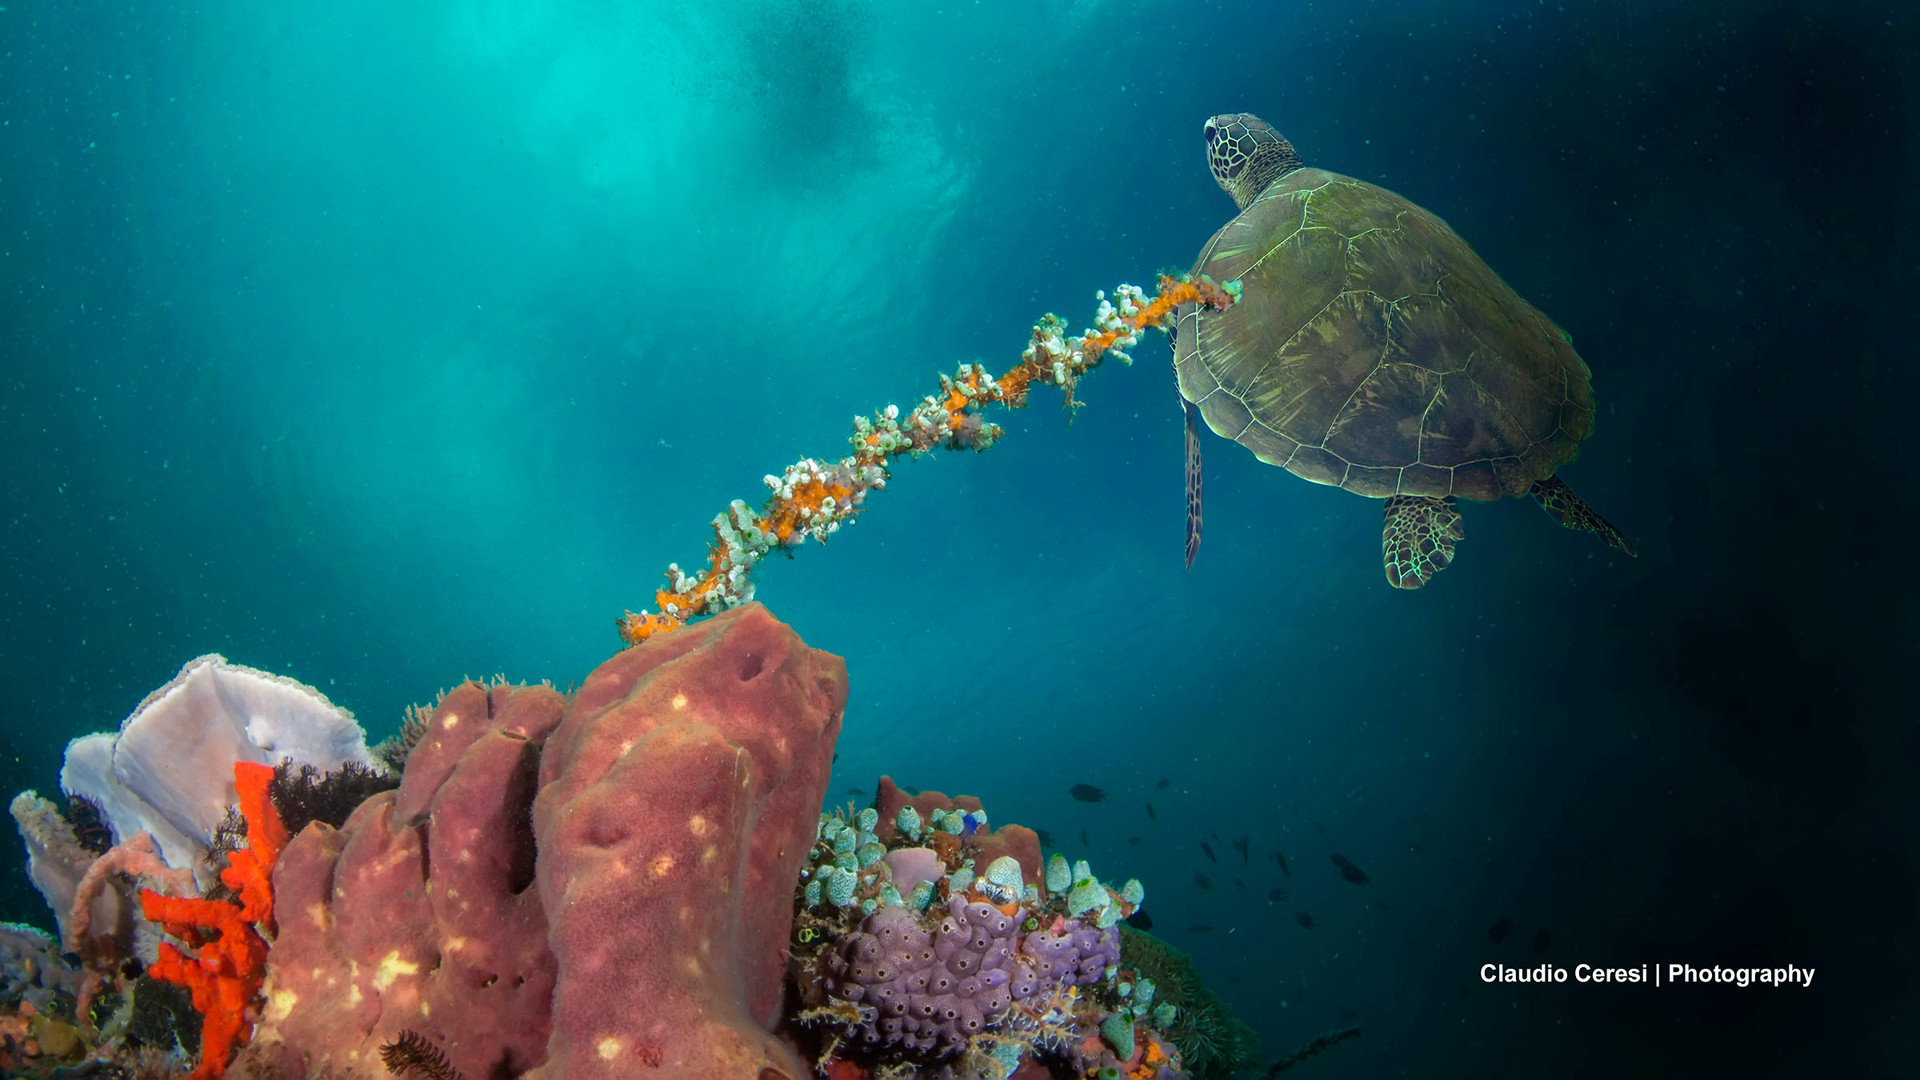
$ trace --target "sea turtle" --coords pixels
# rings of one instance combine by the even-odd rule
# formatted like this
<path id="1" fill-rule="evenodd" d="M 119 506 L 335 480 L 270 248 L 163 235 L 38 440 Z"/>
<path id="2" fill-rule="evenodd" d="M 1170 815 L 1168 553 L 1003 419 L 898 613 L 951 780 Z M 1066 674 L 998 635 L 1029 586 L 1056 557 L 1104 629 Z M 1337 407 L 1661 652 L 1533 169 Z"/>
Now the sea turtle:
<path id="1" fill-rule="evenodd" d="M 1592 430 L 1594 406 L 1588 371 L 1565 332 L 1516 294 L 1442 220 L 1393 192 L 1350 177 L 1305 166 L 1288 141 L 1254 115 L 1215 115 L 1204 128 L 1211 173 L 1241 210 L 1203 248 L 1192 270 L 1240 291 L 1239 301 L 1221 312 L 1189 304 L 1176 313 L 1174 363 L 1186 421 L 1188 566 L 1198 550 L 1201 523 L 1199 417 L 1215 432 L 1305 479 L 1386 501 L 1382 548 L 1386 577 L 1395 588 L 1417 588 L 1449 564 L 1463 531 L 1456 498 L 1484 501 L 1531 494 L 1560 525 L 1596 532 L 1606 542 L 1633 556 L 1629 542 L 1554 475 Z"/>

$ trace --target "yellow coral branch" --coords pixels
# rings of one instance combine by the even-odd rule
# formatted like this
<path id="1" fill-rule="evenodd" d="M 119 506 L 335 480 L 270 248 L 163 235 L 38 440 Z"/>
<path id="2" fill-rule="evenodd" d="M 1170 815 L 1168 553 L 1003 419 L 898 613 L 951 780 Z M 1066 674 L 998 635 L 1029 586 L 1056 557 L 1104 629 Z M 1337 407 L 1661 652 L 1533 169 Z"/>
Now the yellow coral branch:
<path id="1" fill-rule="evenodd" d="M 1020 363 L 996 379 L 978 365 L 962 364 L 954 376 L 940 375 L 940 388 L 903 417 L 892 404 L 872 417 L 855 417 L 850 454 L 831 464 L 803 458 L 780 475 L 764 477 L 772 493 L 757 512 L 738 499 L 714 520 L 707 568 L 691 576 L 670 564 L 667 587 L 655 592 L 656 612 L 625 612 L 615 623 L 627 646 L 682 627 L 690 619 L 727 609 L 752 598 L 751 571 L 770 551 L 801 544 L 808 535 L 822 541 L 858 513 L 868 492 L 886 487 L 888 461 L 900 455 L 918 456 L 937 447 L 983 451 L 998 441 L 1003 429 L 982 419 L 979 410 L 990 404 L 1024 408 L 1032 384 L 1060 386 L 1070 407 L 1076 382 L 1110 355 L 1130 364 L 1127 352 L 1145 330 L 1164 327 L 1181 304 L 1196 303 L 1223 310 L 1239 297 L 1238 283 L 1162 275 L 1152 299 L 1136 286 L 1120 285 L 1112 302 L 1101 292 L 1096 327 L 1068 340 L 1063 322 L 1049 313 L 1036 325 Z"/>

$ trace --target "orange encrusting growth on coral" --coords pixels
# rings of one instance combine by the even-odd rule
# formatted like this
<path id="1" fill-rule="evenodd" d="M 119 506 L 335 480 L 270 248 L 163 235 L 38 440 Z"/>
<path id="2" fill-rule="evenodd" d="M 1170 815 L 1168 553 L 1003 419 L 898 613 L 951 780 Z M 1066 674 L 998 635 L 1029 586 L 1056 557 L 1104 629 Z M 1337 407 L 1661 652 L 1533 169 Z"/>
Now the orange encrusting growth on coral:
<path id="1" fill-rule="evenodd" d="M 784 544 L 802 526 L 809 512 L 821 509 L 826 499 L 831 498 L 837 502 L 851 498 L 854 489 L 848 484 L 808 480 L 796 486 L 792 495 L 769 508 L 762 525 Z"/>
<path id="2" fill-rule="evenodd" d="M 1146 1041 L 1144 1052 L 1139 1055 L 1139 1064 L 1128 1073 L 1131 1080 L 1150 1080 L 1159 1074 L 1163 1065 L 1174 1064 L 1157 1039 L 1150 1038 Z"/>
<path id="3" fill-rule="evenodd" d="M 745 579 L 759 559 L 775 547 L 796 545 L 809 534 L 820 540 L 855 513 L 868 490 L 885 487 L 888 460 L 903 454 L 918 455 L 938 445 L 984 450 L 998 438 L 1002 430 L 979 419 L 976 407 L 994 404 L 1024 408 L 1032 383 L 1060 385 L 1072 407 L 1074 383 L 1111 353 L 1127 358 L 1118 348 L 1131 347 L 1140 332 L 1163 326 L 1181 305 L 1199 304 L 1222 311 L 1237 300 L 1237 284 L 1160 276 L 1158 294 L 1149 300 L 1142 290 L 1122 285 L 1117 308 L 1102 299 L 1100 328 L 1067 340 L 1061 322 L 1050 314 L 1034 327 L 1032 340 L 1020 363 L 996 379 L 977 365 L 963 365 L 955 377 L 941 375 L 941 389 L 903 418 L 893 406 L 872 418 L 857 417 L 851 455 L 828 467 L 808 458 L 788 469 L 785 478 L 767 477 L 775 492 L 756 514 L 738 502 L 714 521 L 716 541 L 709 549 L 709 568 L 694 576 L 670 567 L 669 587 L 655 592 L 659 612 L 626 612 L 615 624 L 629 647 L 750 598 L 752 589 Z"/>
<path id="4" fill-rule="evenodd" d="M 251 1030 L 247 1015 L 264 979 L 268 945 L 260 932 L 274 933 L 271 871 L 289 837 L 267 794 L 275 769 L 256 762 L 235 763 L 235 783 L 248 837 L 248 846 L 231 852 L 220 880 L 238 894 L 240 903 L 191 897 L 167 897 L 148 889 L 139 894 L 144 918 L 162 926 L 169 934 L 199 949 L 192 957 L 169 942 L 158 945 L 159 958 L 146 969 L 151 976 L 186 987 L 203 1018 L 201 1063 L 190 1075 L 193 1080 L 215 1080 L 222 1075 L 234 1049 L 244 1044 Z"/>

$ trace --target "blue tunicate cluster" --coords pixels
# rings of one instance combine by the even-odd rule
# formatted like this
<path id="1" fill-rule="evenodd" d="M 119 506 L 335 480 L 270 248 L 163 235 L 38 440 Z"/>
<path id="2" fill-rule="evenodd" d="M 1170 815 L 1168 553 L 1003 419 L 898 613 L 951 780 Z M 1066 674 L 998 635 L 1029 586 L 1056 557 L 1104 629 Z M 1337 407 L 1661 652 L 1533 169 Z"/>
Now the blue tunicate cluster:
<path id="1" fill-rule="evenodd" d="M 857 930 L 843 937 L 825 963 L 825 988 L 832 998 L 873 1009 L 849 1033 L 870 1050 L 897 1048 L 911 1053 L 941 1055 L 958 1051 L 968 1040 L 990 1028 L 1014 1003 L 1068 985 L 1096 982 L 1119 960 L 1119 935 L 1067 919 L 1058 932 L 1046 928 L 1023 934 L 1021 920 L 989 904 L 956 896 L 949 901 L 938 926 L 929 931 L 911 909 L 884 906 L 867 917 Z"/>
<path id="2" fill-rule="evenodd" d="M 868 809 L 857 815 L 851 824 L 837 815 L 822 815 L 809 865 L 802 869 L 802 904 L 809 909 L 859 908 L 863 912 L 870 911 L 877 891 L 881 894 L 877 899 L 895 903 L 902 902 L 896 889 L 890 899 L 873 876 L 874 866 L 884 858 L 886 849 L 871 830 L 877 822 L 877 812 Z"/>

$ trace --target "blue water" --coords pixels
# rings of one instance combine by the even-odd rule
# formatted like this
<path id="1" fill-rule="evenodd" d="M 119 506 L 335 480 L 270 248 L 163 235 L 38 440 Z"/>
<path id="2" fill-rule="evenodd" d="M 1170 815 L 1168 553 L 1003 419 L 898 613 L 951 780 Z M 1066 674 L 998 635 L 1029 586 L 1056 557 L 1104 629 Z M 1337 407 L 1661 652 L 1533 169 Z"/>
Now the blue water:
<path id="1" fill-rule="evenodd" d="M 1378 565 L 1379 504 L 1298 480 L 1208 436 L 1206 544 L 1182 569 L 1181 424 L 1163 338 L 1087 379 L 1073 424 L 1044 389 L 993 451 L 904 462 L 853 528 L 762 569 L 759 596 L 812 645 L 846 656 L 853 684 L 832 800 L 877 779 L 981 795 L 996 822 L 1029 822 L 1108 879 L 1143 878 L 1151 915 L 1279 1055 L 1322 1030 L 1357 1022 L 1366 1033 L 1311 1064 L 1323 1076 L 1885 1075 L 1917 1053 L 1915 707 L 1893 673 L 1915 662 L 1910 298 L 1916 284 L 1916 22 L 1902 5 L 1490 2 L 1212 5 L 792 2 L 212 4 L 192 13 L 76 1 L 0 7 L 0 557 L 0 675 L 8 689 L 0 790 L 53 789 L 65 740 L 111 727 L 185 661 L 207 651 L 316 684 L 378 735 L 465 675 L 573 683 L 614 650 L 620 610 L 647 605 L 668 562 L 700 563 L 713 515 L 798 457 L 838 457 L 853 414 L 915 401 L 960 362 L 1009 367 L 1043 311 L 1087 326 L 1097 290 L 1183 268 L 1234 209 L 1207 174 L 1199 127 L 1212 113 L 1254 111 L 1289 136 L 1307 162 L 1391 187 L 1447 219 L 1517 290 L 1573 333 L 1601 401 L 1595 434 L 1562 476 L 1639 545 L 1632 561 L 1516 502 L 1469 507 L 1457 562 L 1420 593 L 1390 590 Z M 1814 965 L 1811 990 L 1486 986 L 1481 963 Z M 8 851 L 0 917 L 48 922 Z M 1341 880 L 1334 853 L 1367 871 L 1365 887 Z M 1080 781 L 1109 791 L 1099 805 L 1068 798 Z"/>

